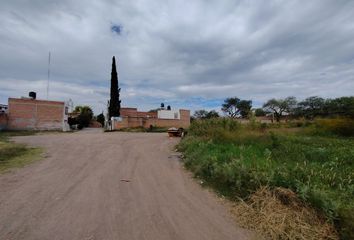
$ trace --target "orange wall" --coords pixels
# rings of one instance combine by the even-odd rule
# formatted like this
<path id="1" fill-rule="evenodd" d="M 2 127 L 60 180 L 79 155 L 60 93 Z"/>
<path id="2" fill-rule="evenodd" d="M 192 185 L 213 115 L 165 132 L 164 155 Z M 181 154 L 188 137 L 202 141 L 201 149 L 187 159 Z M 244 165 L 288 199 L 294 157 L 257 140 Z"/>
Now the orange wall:
<path id="1" fill-rule="evenodd" d="M 120 112 L 121 117 L 129 116 L 136 117 L 137 115 L 137 108 L 122 108 L 121 107 Z"/>
<path id="2" fill-rule="evenodd" d="M 120 113 L 121 117 L 151 117 L 157 117 L 157 112 L 145 112 L 137 111 L 137 108 L 121 108 Z"/>
<path id="3" fill-rule="evenodd" d="M 159 127 L 165 127 L 188 128 L 190 124 L 190 110 L 180 110 L 180 119 L 157 119 L 157 113 L 139 112 L 135 109 L 136 110 L 129 109 L 129 111 L 121 111 L 122 121 L 120 122 L 115 122 L 114 129 L 129 128 L 140 127 L 149 128 L 150 126 Z M 150 117 L 145 117 L 148 115 Z"/>
<path id="4" fill-rule="evenodd" d="M 21 99 L 9 98 L 8 123 L 8 128 L 15 130 L 62 130 L 63 128 L 64 106 L 64 102 L 49 101 L 28 99 Z"/>

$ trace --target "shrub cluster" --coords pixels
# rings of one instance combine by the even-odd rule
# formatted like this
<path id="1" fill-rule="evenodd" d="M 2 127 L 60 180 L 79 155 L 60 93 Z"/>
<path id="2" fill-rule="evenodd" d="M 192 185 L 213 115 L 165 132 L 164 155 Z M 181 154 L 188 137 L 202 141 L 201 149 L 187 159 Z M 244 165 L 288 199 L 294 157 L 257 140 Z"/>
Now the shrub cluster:
<path id="1" fill-rule="evenodd" d="M 343 136 L 354 136 L 354 119 L 348 118 L 335 118 L 333 119 L 318 119 L 315 121 L 315 125 L 319 133 L 320 132 L 325 132 Z"/>

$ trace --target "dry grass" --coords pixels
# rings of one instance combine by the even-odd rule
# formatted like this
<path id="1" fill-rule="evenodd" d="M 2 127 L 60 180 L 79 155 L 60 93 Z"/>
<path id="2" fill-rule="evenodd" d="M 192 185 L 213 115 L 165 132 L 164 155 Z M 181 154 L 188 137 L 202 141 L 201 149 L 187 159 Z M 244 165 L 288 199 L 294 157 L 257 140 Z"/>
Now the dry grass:
<path id="1" fill-rule="evenodd" d="M 282 188 L 278 188 L 271 190 L 266 187 L 262 187 L 258 191 L 251 195 L 247 202 L 241 201 L 232 207 L 232 211 L 236 216 L 237 220 L 241 226 L 255 230 L 266 239 L 283 239 L 298 240 L 302 239 L 307 240 L 311 239 L 315 240 L 325 239 L 330 240 L 339 239 L 338 235 L 335 230 L 334 226 L 326 221 L 324 217 L 319 216 L 317 212 L 306 205 L 297 197 L 295 193 L 290 190 Z"/>
<path id="2" fill-rule="evenodd" d="M 10 169 L 15 168 L 22 167 L 35 161 L 41 159 L 42 149 L 38 148 L 27 147 L 26 145 L 13 142 L 9 141 L 9 137 L 13 136 L 32 135 L 36 132 L 13 132 L 0 132 L 0 173 L 4 172 Z"/>

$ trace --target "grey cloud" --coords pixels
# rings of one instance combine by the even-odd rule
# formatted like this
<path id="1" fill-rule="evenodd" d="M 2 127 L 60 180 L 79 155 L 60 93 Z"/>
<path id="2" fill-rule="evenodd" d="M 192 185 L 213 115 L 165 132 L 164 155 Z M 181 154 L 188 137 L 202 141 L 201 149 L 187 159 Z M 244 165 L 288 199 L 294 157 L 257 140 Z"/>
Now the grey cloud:
<path id="1" fill-rule="evenodd" d="M 234 95 L 260 102 L 272 97 L 282 97 L 294 95 L 300 98 L 315 95 L 330 97 L 350 95 L 354 92 L 354 17 L 354 1 L 335 1 L 326 0 L 302 1 L 183 1 L 133 1 L 33 1 L 5 0 L 1 2 L 0 15 L 0 85 L 0 99 L 2 103 L 9 96 L 24 95 L 28 90 L 45 91 L 48 51 L 52 51 L 52 97 L 64 100 L 75 98 L 75 103 L 90 104 L 99 112 L 109 95 L 111 58 L 114 54 L 118 60 L 119 81 L 123 84 L 123 104 L 152 108 L 161 100 L 169 100 L 177 105 L 191 104 L 190 108 L 204 106 L 188 99 L 196 98 L 206 102 Z M 112 26 L 116 26 L 116 31 L 112 32 Z"/>
<path id="2" fill-rule="evenodd" d="M 117 34 L 117 35 L 121 35 L 123 31 L 123 26 L 122 26 L 118 24 L 112 24 L 110 30 L 111 28 L 111 32 Z"/>

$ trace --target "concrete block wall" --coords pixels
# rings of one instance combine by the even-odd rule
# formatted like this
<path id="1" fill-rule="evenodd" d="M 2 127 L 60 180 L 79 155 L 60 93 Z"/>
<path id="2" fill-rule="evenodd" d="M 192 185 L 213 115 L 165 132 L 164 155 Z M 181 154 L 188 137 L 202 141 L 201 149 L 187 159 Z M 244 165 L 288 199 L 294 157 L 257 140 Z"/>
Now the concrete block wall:
<path id="1" fill-rule="evenodd" d="M 63 130 L 64 114 L 64 102 L 50 101 L 27 99 L 23 99 L 9 98 L 8 128 L 12 130 Z"/>

